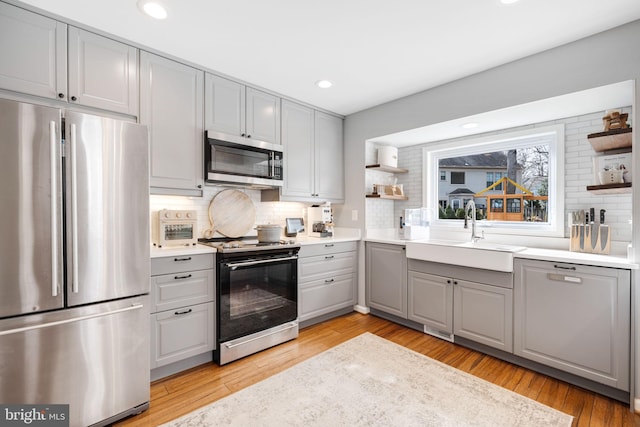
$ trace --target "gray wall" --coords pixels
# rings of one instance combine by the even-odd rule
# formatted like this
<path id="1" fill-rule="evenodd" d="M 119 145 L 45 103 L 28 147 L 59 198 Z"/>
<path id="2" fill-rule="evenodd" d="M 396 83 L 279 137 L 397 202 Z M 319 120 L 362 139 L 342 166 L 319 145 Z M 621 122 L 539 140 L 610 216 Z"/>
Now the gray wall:
<path id="1" fill-rule="evenodd" d="M 485 112 L 628 80 L 636 81 L 632 124 L 640 123 L 640 113 L 636 107 L 640 98 L 640 30 L 640 21 L 636 21 L 602 33 L 467 77 L 429 90 L 359 112 L 346 117 L 344 133 L 345 138 L 346 192 L 345 204 L 335 211 L 336 222 L 344 227 L 360 227 L 364 233 L 365 216 L 365 141 L 371 138 Z M 360 250 L 359 305 L 364 307 L 364 250 Z M 634 226 L 632 233 L 633 248 L 640 248 L 640 226 Z M 633 169 L 636 178 L 640 169 L 640 158 L 634 148 Z M 640 185 L 634 185 L 632 195 L 634 201 L 640 200 Z M 640 224 L 640 210 L 634 206 L 633 223 Z M 634 274 L 634 287 L 640 286 L 639 274 Z M 640 308 L 640 298 L 636 294 L 633 305 Z M 637 132 L 633 133 L 633 148 L 637 146 Z M 636 262 L 640 261 L 640 249 L 633 255 Z M 634 355 L 634 369 L 640 365 Z M 352 220 L 354 211 L 358 211 L 357 220 Z M 638 345 L 634 334 L 634 349 Z M 640 382 L 636 374 L 636 389 Z M 631 328 L 635 335 L 635 323 Z"/>

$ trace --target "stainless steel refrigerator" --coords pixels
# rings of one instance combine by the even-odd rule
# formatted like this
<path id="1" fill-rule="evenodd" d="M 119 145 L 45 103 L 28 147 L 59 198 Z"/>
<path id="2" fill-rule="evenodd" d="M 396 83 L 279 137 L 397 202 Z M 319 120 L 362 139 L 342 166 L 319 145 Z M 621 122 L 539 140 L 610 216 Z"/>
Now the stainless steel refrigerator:
<path id="1" fill-rule="evenodd" d="M 149 153 L 147 128 L 141 125 L 82 113 L 0 99 L 0 291 L 0 404 L 69 404 L 70 426 L 103 425 L 149 407 Z"/>

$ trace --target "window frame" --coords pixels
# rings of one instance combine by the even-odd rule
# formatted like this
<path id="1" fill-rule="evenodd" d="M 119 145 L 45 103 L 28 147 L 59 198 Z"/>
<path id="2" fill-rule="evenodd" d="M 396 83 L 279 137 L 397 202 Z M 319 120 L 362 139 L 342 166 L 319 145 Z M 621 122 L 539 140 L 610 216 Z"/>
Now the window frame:
<path id="1" fill-rule="evenodd" d="M 431 226 L 435 229 L 456 230 L 461 226 L 459 221 L 439 218 L 438 207 L 439 160 L 445 158 L 486 153 L 543 144 L 549 144 L 548 210 L 548 223 L 479 220 L 476 225 L 493 234 L 522 235 L 530 235 L 552 237 L 564 237 L 564 205 L 565 201 L 564 170 L 564 160 L 565 130 L 563 124 L 549 126 L 537 127 L 516 131 L 506 131 L 484 136 L 429 143 L 423 147 L 423 199 L 427 208 L 432 212 Z"/>

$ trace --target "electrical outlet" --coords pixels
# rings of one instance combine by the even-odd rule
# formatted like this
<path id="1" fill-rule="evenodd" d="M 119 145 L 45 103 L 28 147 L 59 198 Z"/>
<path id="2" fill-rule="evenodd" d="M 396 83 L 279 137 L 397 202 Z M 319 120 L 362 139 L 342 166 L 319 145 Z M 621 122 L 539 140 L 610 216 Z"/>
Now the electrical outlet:
<path id="1" fill-rule="evenodd" d="M 352 210 L 352 221 L 357 221 L 358 219 L 358 210 Z"/>

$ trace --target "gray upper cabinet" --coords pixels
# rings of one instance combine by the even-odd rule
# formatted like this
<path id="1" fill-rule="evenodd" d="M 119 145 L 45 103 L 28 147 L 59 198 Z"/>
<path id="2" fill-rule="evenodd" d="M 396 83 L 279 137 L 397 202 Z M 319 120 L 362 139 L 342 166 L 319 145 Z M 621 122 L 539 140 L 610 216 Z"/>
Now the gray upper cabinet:
<path id="1" fill-rule="evenodd" d="M 0 43 L 0 55 L 4 60 L 0 62 L 0 88 L 30 95 L 65 101 L 80 105 L 136 116 L 138 112 L 138 77 L 137 73 L 138 49 L 31 12 L 0 2 L 0 38 L 11 42 Z"/>
<path id="2" fill-rule="evenodd" d="M 73 27 L 69 27 L 68 38 L 68 86 L 68 100 L 73 103 L 112 111 L 137 116 L 138 112 L 138 77 L 137 73 L 138 55 L 138 49 L 128 45 Z"/>
<path id="3" fill-rule="evenodd" d="M 282 142 L 284 150 L 284 185 L 282 191 L 283 200 L 318 202 L 326 200 L 339 203 L 344 201 L 344 179 L 342 119 L 287 100 L 282 100 Z"/>
<path id="4" fill-rule="evenodd" d="M 221 77 L 207 73 L 205 77 L 205 128 L 229 134 L 272 143 L 280 144 L 280 99 L 275 96 Z"/>
<path id="5" fill-rule="evenodd" d="M 0 88 L 37 96 L 56 99 L 60 93 L 66 98 L 67 86 L 67 25 L 34 13 L 0 2 L 0 41 L 0 59 Z"/>
<path id="6" fill-rule="evenodd" d="M 314 160 L 312 155 L 314 136 L 314 110 L 293 102 L 282 100 L 282 143 L 284 150 L 284 185 L 282 189 L 282 195 L 300 199 L 313 198 L 315 193 L 314 182 Z"/>
<path id="7" fill-rule="evenodd" d="M 316 192 L 319 197 L 333 201 L 344 201 L 344 169 L 343 136 L 343 119 L 319 111 L 315 111 L 315 136 L 314 140 L 315 180 L 315 184 Z"/>
<path id="8" fill-rule="evenodd" d="M 149 127 L 151 167 L 150 180 L 152 194 L 202 195 L 203 175 L 203 101 L 204 72 L 191 67 L 144 51 L 141 53 L 140 82 L 140 122 Z"/>

